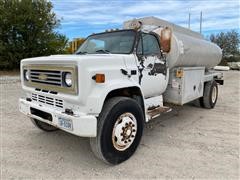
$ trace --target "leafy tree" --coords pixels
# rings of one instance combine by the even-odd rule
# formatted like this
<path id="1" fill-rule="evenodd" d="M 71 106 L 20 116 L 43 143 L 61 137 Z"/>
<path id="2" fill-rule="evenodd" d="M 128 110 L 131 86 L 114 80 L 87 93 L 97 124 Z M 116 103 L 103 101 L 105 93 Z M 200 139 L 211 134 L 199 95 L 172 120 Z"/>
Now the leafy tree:
<path id="1" fill-rule="evenodd" d="M 59 53 L 63 53 L 68 40 L 65 35 L 60 34 L 53 30 L 60 26 L 60 21 L 52 10 L 53 6 L 52 3 L 46 0 L 0 0 L 0 69 L 1 65 L 9 69 L 18 68 L 20 63 L 20 60 L 24 58 L 31 57 L 54 54 Z"/>
<path id="2" fill-rule="evenodd" d="M 234 30 L 230 30 L 232 31 L 226 32 L 227 33 L 222 32 L 216 35 L 212 34 L 211 36 L 210 34 L 210 40 L 218 45 L 223 51 L 223 57 L 238 55 L 240 54 L 239 48 L 240 40 L 240 36 L 238 32 Z"/>

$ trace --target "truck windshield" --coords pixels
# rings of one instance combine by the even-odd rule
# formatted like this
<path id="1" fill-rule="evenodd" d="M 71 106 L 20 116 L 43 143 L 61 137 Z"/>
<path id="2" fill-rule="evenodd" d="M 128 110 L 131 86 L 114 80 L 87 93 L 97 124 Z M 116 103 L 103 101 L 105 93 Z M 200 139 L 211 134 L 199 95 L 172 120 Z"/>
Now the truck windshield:
<path id="1" fill-rule="evenodd" d="M 135 31 L 131 31 L 127 30 L 129 31 L 118 31 L 105 33 L 93 35 L 89 36 L 79 49 L 76 52 L 76 54 L 96 54 L 103 53 L 122 54 L 128 54 L 132 51 L 135 39 L 136 33 Z"/>

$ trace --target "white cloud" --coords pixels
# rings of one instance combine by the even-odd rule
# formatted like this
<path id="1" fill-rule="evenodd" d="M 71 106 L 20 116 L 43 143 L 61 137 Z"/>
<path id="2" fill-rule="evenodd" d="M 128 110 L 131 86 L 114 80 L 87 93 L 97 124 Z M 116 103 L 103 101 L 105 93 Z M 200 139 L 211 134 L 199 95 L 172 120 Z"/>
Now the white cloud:
<path id="1" fill-rule="evenodd" d="M 111 25 L 120 26 L 123 21 L 136 17 L 151 16 L 155 16 L 186 27 L 188 19 L 188 13 L 191 12 L 191 26 L 193 30 L 198 31 L 199 29 L 199 17 L 201 10 L 203 13 L 203 30 L 235 29 L 239 27 L 239 0 L 207 0 L 164 0 L 134 1 L 135 0 L 117 1 L 107 1 L 67 0 L 53 0 L 54 10 L 58 16 L 63 18 L 62 25 L 63 23 L 63 28 L 69 28 L 66 26 L 82 26 L 82 24 L 87 24 L 91 25 L 95 28 L 99 25 L 113 26 Z"/>

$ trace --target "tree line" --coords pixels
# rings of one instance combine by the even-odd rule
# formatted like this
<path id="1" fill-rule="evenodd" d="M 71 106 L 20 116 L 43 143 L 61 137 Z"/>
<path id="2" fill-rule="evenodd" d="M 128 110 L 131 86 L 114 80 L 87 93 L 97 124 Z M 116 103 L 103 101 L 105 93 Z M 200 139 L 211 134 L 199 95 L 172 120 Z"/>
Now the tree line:
<path id="1" fill-rule="evenodd" d="M 72 53 L 74 48 L 72 48 L 73 42 L 69 46 L 68 38 L 64 35 L 57 32 L 56 30 L 60 25 L 60 19 L 58 19 L 53 11 L 53 5 L 50 1 L 44 0 L 0 0 L 0 69 L 19 69 L 20 61 L 21 59 L 39 56 L 45 56 L 55 54 Z M 220 63 L 225 64 L 229 61 L 240 61 L 240 53 L 239 48 L 240 40 L 239 33 L 233 30 L 228 32 L 222 32 L 218 34 L 214 34 L 210 35 L 209 40 L 217 44 L 223 51 L 223 61 Z M 75 39 L 77 46 L 80 46 L 85 39 Z"/>
<path id="2" fill-rule="evenodd" d="M 15 69 L 19 69 L 20 60 L 24 58 L 30 57 L 43 56 L 54 54 L 64 53 L 68 40 L 66 36 L 55 31 L 55 30 L 60 24 L 60 20 L 56 18 L 56 14 L 52 11 L 53 5 L 52 3 L 46 0 L 0 0 L 0 68 Z"/>
<path id="3" fill-rule="evenodd" d="M 210 41 L 211 41 L 216 44 L 222 49 L 223 57 L 221 62 L 220 65 L 227 65 L 227 62 L 240 62 L 240 51 L 239 47 L 240 41 L 240 37 L 238 32 L 234 30 L 230 30 L 232 31 L 225 32 L 221 32 L 217 34 L 213 34 L 209 36 Z"/>

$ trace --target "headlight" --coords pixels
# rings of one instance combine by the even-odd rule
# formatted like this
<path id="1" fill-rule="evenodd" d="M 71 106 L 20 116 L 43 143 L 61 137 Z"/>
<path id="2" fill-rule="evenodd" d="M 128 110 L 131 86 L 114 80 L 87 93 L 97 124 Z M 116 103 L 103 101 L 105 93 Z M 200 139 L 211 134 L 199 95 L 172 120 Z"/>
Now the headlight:
<path id="1" fill-rule="evenodd" d="M 64 76 L 64 80 L 65 84 L 67 87 L 71 87 L 72 85 L 72 74 L 70 72 L 66 72 Z"/>
<path id="2" fill-rule="evenodd" d="M 29 81 L 29 70 L 24 70 L 24 79 L 28 81 Z"/>

